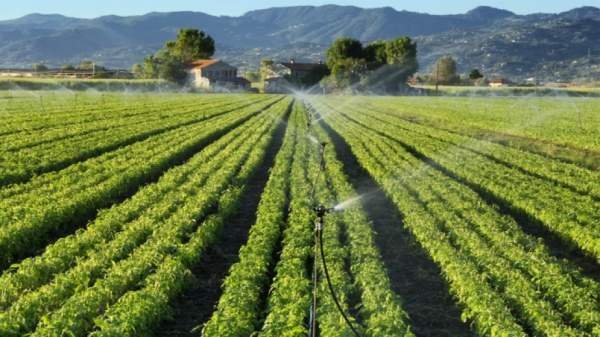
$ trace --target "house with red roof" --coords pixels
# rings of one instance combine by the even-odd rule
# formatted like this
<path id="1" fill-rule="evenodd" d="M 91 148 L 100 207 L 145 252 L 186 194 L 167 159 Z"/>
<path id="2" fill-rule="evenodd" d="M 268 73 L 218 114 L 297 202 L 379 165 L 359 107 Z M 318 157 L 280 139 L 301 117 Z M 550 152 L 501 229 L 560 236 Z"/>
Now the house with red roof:
<path id="1" fill-rule="evenodd" d="M 190 81 L 192 85 L 198 88 L 210 90 L 246 90 L 250 88 L 250 82 L 244 78 L 237 76 L 238 69 L 219 59 L 201 59 L 191 62 L 188 68 L 188 72 L 190 77 Z"/>

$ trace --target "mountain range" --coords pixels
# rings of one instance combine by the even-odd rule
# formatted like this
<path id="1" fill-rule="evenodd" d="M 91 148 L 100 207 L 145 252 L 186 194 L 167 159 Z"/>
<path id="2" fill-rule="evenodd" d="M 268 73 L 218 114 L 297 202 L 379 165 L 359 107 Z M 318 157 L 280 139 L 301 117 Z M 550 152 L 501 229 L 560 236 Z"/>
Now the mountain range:
<path id="1" fill-rule="evenodd" d="M 0 67 L 30 67 L 33 62 L 55 66 L 90 59 L 109 67 L 127 68 L 160 48 L 166 40 L 173 39 L 178 29 L 184 27 L 201 28 L 217 40 L 217 56 L 245 69 L 256 67 L 261 58 L 287 59 L 294 58 L 300 61 L 322 61 L 327 46 L 337 37 L 350 36 L 365 42 L 405 35 L 413 37 L 418 43 L 420 73 L 426 73 L 438 57 L 449 54 L 456 57 L 461 73 L 477 67 L 490 77 L 507 77 L 517 80 L 533 77 L 547 81 L 563 81 L 588 78 L 600 78 L 600 9 L 593 7 L 581 7 L 563 13 L 519 15 L 509 11 L 490 7 L 478 7 L 464 14 L 450 15 L 436 15 L 396 10 L 390 7 L 367 9 L 349 6 L 326 5 L 317 7 L 311 6 L 283 7 L 252 11 L 238 17 L 208 15 L 200 12 L 151 13 L 139 16 L 105 16 L 93 19 L 81 19 L 56 15 L 32 14 L 13 20 L 0 21 Z"/>

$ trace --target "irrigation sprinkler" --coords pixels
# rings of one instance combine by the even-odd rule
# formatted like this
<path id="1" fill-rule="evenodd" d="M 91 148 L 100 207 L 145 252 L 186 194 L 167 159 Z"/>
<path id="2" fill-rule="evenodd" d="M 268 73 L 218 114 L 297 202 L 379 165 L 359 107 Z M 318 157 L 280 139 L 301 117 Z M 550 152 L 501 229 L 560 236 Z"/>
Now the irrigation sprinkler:
<path id="1" fill-rule="evenodd" d="M 313 210 L 315 213 L 317 217 L 317 218 L 316 222 L 321 224 L 321 226 L 325 216 L 327 214 L 335 211 L 335 208 L 328 208 L 322 205 L 320 205 L 315 207 L 314 206 Z M 320 231 L 320 227 L 316 229 Z"/>
<path id="2" fill-rule="evenodd" d="M 42 112 L 44 113 L 46 112 L 44 104 L 42 95 L 40 93 L 39 98 L 39 102 Z"/>
<path id="3" fill-rule="evenodd" d="M 321 158 L 325 157 L 324 156 L 325 149 L 328 144 L 327 142 L 321 142 L 320 145 L 320 152 Z M 323 172 L 325 169 L 325 162 L 323 159 L 320 162 L 320 168 Z"/>
<path id="4" fill-rule="evenodd" d="M 312 208 L 315 215 L 315 220 L 314 239 L 315 243 L 314 248 L 313 278 L 313 297 L 310 318 L 310 325 L 309 336 L 313 337 L 317 337 L 316 320 L 317 316 L 318 278 L 318 269 L 317 256 L 320 256 L 323 270 L 330 294 L 338 310 L 348 326 L 357 337 L 362 337 L 355 328 L 342 307 L 333 287 L 328 270 L 327 263 L 323 241 L 323 233 L 325 218 L 330 213 L 343 211 L 343 209 L 334 207 L 327 207 L 323 205 L 319 205 Z"/>
<path id="5" fill-rule="evenodd" d="M 315 114 L 312 107 L 311 106 L 307 106 L 306 111 L 307 109 L 307 127 L 309 128 L 312 126 L 314 117 L 315 117 Z"/>
<path id="6" fill-rule="evenodd" d="M 320 205 L 312 208 L 316 215 L 314 234 L 314 255 L 312 279 L 313 285 L 311 310 L 310 311 L 310 319 L 309 336 L 313 337 L 317 336 L 316 322 L 317 314 L 318 282 L 318 267 L 317 258 L 320 245 L 319 244 L 322 238 L 322 232 L 325 215 L 332 211 L 332 209 L 327 207 Z"/>
<path id="7" fill-rule="evenodd" d="M 309 321 L 309 337 L 317 337 L 317 324 L 318 290 L 318 257 L 320 254 L 321 263 L 330 294 L 338 310 L 356 337 L 361 337 L 344 311 L 340 303 L 333 287 L 327 266 L 326 258 L 323 241 L 323 233 L 325 218 L 328 214 L 344 210 L 344 207 L 327 207 L 321 204 L 317 204 L 312 210 L 315 216 L 314 243 L 314 254 L 312 280 L 313 287 Z M 324 152 L 328 142 L 320 142 L 320 170 L 312 189 L 311 196 L 314 203 L 315 200 L 314 193 L 316 184 L 325 168 Z"/>

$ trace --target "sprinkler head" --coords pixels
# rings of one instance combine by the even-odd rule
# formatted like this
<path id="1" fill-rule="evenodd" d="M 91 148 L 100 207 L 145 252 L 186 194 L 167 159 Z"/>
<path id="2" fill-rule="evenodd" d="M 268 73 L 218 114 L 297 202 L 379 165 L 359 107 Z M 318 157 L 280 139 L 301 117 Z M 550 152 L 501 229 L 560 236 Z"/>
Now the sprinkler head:
<path id="1" fill-rule="evenodd" d="M 334 209 L 332 208 L 328 208 L 322 205 L 320 205 L 313 208 L 317 215 L 317 217 L 321 218 L 325 216 L 325 215 L 334 211 Z"/>

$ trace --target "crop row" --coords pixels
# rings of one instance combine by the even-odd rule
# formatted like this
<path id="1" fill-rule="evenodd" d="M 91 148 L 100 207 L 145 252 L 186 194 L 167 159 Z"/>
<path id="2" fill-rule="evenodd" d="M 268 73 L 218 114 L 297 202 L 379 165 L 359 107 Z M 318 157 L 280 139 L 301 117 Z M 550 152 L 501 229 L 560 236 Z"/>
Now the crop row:
<path id="1" fill-rule="evenodd" d="M 547 157 L 520 150 L 510 147 L 482 140 L 478 140 L 455 133 L 415 123 L 402 118 L 400 114 L 396 114 L 385 109 L 377 108 L 361 108 L 361 112 L 376 121 L 392 125 L 399 130 L 418 133 L 447 143 L 451 146 L 461 147 L 482 155 L 505 165 L 521 169 L 528 174 L 545 178 L 568 187 L 583 194 L 589 194 L 596 198 L 600 198 L 600 173 Z"/>
<path id="2" fill-rule="evenodd" d="M 38 145 L 56 142 L 60 140 L 69 139 L 76 140 L 89 134 L 109 130 L 107 129 L 126 127 L 140 123 L 146 123 L 177 116 L 192 113 L 202 114 L 202 110 L 207 111 L 222 106 L 226 106 L 236 102 L 236 100 L 227 100 L 223 99 L 219 100 L 210 97 L 199 100 L 194 105 L 188 102 L 176 104 L 168 104 L 164 103 L 149 107 L 138 107 L 132 104 L 126 109 L 127 113 L 119 114 L 115 116 L 113 111 L 107 110 L 101 112 L 97 112 L 97 119 L 74 124 L 74 123 L 63 125 L 32 131 L 26 131 L 18 132 L 8 135 L 0 136 L 1 141 L 0 150 L 3 152 L 15 152 L 22 149 L 31 148 Z M 111 116 L 111 119 L 104 119 L 106 115 Z"/>
<path id="3" fill-rule="evenodd" d="M 440 266 L 448 279 L 454 293 L 466 308 L 464 317 L 474 320 L 477 330 L 483 335 L 503 336 L 524 335 L 527 328 L 537 333 L 552 336 L 582 336 L 595 333 L 599 322 L 598 301 L 598 285 L 550 256 L 543 245 L 522 233 L 514 221 L 498 213 L 471 191 L 415 157 L 398 144 L 352 120 L 330 110 L 331 115 L 325 117 L 344 137 L 361 163 L 380 184 L 405 216 L 404 223 Z"/>
<path id="4" fill-rule="evenodd" d="M 140 219 L 162 219 L 173 212 L 180 199 L 186 195 L 179 192 L 189 190 L 192 186 L 202 185 L 213 171 L 218 170 L 231 153 L 229 149 L 239 147 L 250 134 L 246 133 L 258 122 L 250 120 L 218 140 L 190 159 L 188 163 L 171 169 L 155 184 L 151 184 L 144 187 L 129 199 L 108 209 L 101 211 L 94 221 L 88 225 L 86 229 L 61 239 L 46 248 L 43 254 L 34 258 L 29 258 L 13 266 L 10 271 L 0 277 L 0 287 L 5 290 L 0 293 L 0 309 L 5 309 L 25 291 L 30 291 L 50 281 L 53 276 L 64 271 L 73 266 L 78 257 L 85 256 L 94 251 L 109 251 L 106 245 L 112 239 L 111 245 L 120 242 L 134 245 L 147 239 L 151 222 L 140 221 Z M 106 262 L 117 260 L 130 252 L 126 245 L 116 250 L 119 255 L 106 257 Z M 127 225 L 134 223 L 140 225 Z"/>
<path id="5" fill-rule="evenodd" d="M 72 230 L 74 225 L 83 223 L 98 210 L 108 206 L 117 199 L 132 194 L 142 184 L 160 176 L 163 171 L 189 157 L 203 147 L 276 102 L 275 101 L 256 107 L 247 107 L 236 112 L 212 119 L 208 129 L 205 123 L 197 123 L 154 136 L 143 141 L 72 166 L 64 170 L 39 176 L 24 184 L 16 185 L 0 191 L 1 198 L 0 203 L 0 243 L 1 265 L 11 263 L 21 255 L 38 248 L 48 240 L 48 235 L 66 230 Z"/>
<path id="6" fill-rule="evenodd" d="M 323 272 L 323 266 L 319 261 L 319 257 L 314 250 L 314 216 L 312 208 L 320 202 L 334 202 L 320 167 L 320 152 L 319 145 L 311 141 L 307 126 L 308 117 L 302 106 L 297 106 L 294 127 L 298 135 L 295 154 L 289 178 L 290 190 L 289 210 L 287 220 L 287 226 L 283 233 L 282 248 L 268 295 L 265 311 L 264 322 L 255 322 L 263 325 L 258 332 L 258 336 L 296 336 L 306 334 L 309 328 L 310 307 L 312 290 L 315 285 L 311 281 L 311 264 L 318 263 L 318 301 L 317 314 L 317 322 L 321 334 L 331 336 L 348 336 L 350 331 L 341 318 L 329 293 Z M 345 250 L 340 246 L 338 235 L 342 226 L 336 216 L 327 221 L 323 238 L 329 260 L 328 266 L 333 285 L 337 290 L 337 295 L 345 311 L 347 311 L 347 302 L 352 286 L 348 274 L 345 269 Z M 222 327 L 226 327 L 227 322 L 217 321 L 218 315 L 209 324 L 206 331 L 220 323 Z"/>
<path id="7" fill-rule="evenodd" d="M 215 311 L 203 330 L 202 336 L 246 336 L 254 334 L 261 336 L 295 336 L 307 333 L 311 291 L 310 266 L 314 260 L 312 221 L 314 217 L 310 209 L 318 203 L 330 205 L 340 198 L 356 195 L 342 172 L 341 164 L 335 157 L 334 149 L 325 150 L 325 172 L 319 166 L 319 149 L 315 136 L 322 141 L 329 141 L 328 137 L 320 128 L 311 136 L 307 124 L 307 113 L 300 105 L 296 105 L 289 123 L 288 133 L 294 135 L 284 145 L 260 202 L 257 221 L 253 226 L 247 244 L 241 249 L 239 262 L 233 265 L 224 283 L 224 290 Z M 373 234 L 365 214 L 360 208 L 354 208 L 346 214 L 336 213 L 327 216 L 323 238 L 329 273 L 337 296 L 344 310 L 349 313 L 350 300 L 357 292 L 363 304 L 360 316 L 368 326 L 363 330 L 352 317 L 354 327 L 371 336 L 411 336 L 407 314 L 402 310 L 400 301 L 393 292 L 373 239 Z M 350 336 L 351 332 L 338 311 L 329 292 L 321 263 L 317 262 L 319 266 L 318 308 L 317 317 L 320 334 L 330 336 Z M 339 238 L 347 235 L 351 249 L 346 248 Z M 280 239 L 282 248 L 281 255 L 276 256 Z M 274 275 L 270 276 L 276 260 Z M 346 267 L 351 261 L 351 271 Z"/>
<path id="8" fill-rule="evenodd" d="M 331 205 L 343 197 L 355 195 L 341 170 L 341 164 L 335 157 L 335 150 L 326 147 L 324 154 L 324 168 L 320 168 L 319 141 L 329 141 L 326 134 L 316 126 L 313 135 L 306 127 L 307 117 L 303 108 L 303 117 L 295 127 L 300 133 L 298 151 L 308 151 L 308 159 L 301 160 L 296 169 L 292 168 L 291 181 L 291 197 L 288 218 L 288 227 L 284 233 L 283 247 L 270 290 L 266 308 L 266 317 L 258 336 L 295 336 L 306 333 L 309 316 L 311 282 L 308 268 L 311 260 L 318 265 L 317 325 L 321 335 L 334 336 L 348 336 L 353 335 L 337 309 L 325 279 L 324 269 L 319 256 L 314 256 L 312 231 L 314 215 L 309 210 L 319 203 Z M 372 233 L 366 216 L 360 208 L 355 208 L 350 212 L 342 214 L 334 213 L 325 217 L 323 241 L 328 268 L 334 290 L 341 306 L 355 328 L 368 336 L 412 336 L 408 323 L 408 317 L 401 307 L 401 303 L 392 291 L 384 268 L 372 238 Z M 350 313 L 350 301 L 357 293 L 363 306 L 359 318 L 367 324 L 364 330 Z M 228 309 L 232 312 L 240 311 L 233 303 Z M 348 237 L 349 243 L 341 242 L 341 237 Z M 224 328 L 228 323 L 219 321 Z M 304 158 L 296 153 L 295 158 Z M 349 250 L 344 244 L 350 244 Z M 350 270 L 346 265 L 350 261 Z"/>
<path id="9" fill-rule="evenodd" d="M 255 114 L 277 101 L 281 99 L 281 97 L 265 101 L 260 104 L 245 106 L 235 111 L 224 110 L 226 111 L 206 112 L 218 117 L 207 120 L 202 120 L 174 129 L 148 137 L 132 144 L 118 148 L 114 151 L 108 151 L 90 159 L 76 163 L 59 172 L 50 172 L 36 176 L 26 183 L 13 185 L 0 189 L 0 195 L 4 198 L 18 194 L 22 194 L 44 185 L 48 185 L 51 180 L 61 176 L 61 172 L 67 172 L 72 176 L 75 172 L 88 171 L 88 166 L 95 164 L 102 170 L 106 169 L 97 164 L 120 157 L 132 149 L 136 151 L 144 151 L 146 144 L 154 142 L 158 144 L 158 140 L 167 139 L 172 139 L 174 135 L 181 133 L 186 135 L 191 129 L 204 127 L 210 124 L 219 124 L 229 120 L 235 120 L 240 117 L 245 118 L 249 118 L 248 114 Z"/>
<path id="10" fill-rule="evenodd" d="M 129 293 L 122 298 L 101 317 L 95 321 L 96 325 L 91 336 L 137 336 L 150 333 L 160 321 L 168 316 L 167 306 L 183 288 L 185 284 L 185 272 L 179 272 L 173 273 L 173 268 L 180 271 L 184 271 L 197 263 L 208 245 L 216 240 L 220 233 L 227 224 L 227 219 L 237 210 L 240 197 L 245 190 L 245 185 L 265 156 L 265 151 L 271 140 L 270 134 L 274 131 L 278 124 L 276 120 L 271 123 L 270 132 L 255 145 L 249 158 L 239 172 L 234 184 L 225 193 L 219 203 L 218 212 L 207 219 L 202 226 L 177 253 L 171 266 L 167 263 L 162 265 L 155 274 L 148 278 L 143 288 Z M 277 115 L 281 118 L 286 109 L 281 107 Z"/>
<path id="11" fill-rule="evenodd" d="M 485 132 L 520 137 L 579 150 L 599 152 L 600 148 L 600 135 L 595 127 L 600 121 L 597 113 L 598 107 L 597 100 L 592 99 L 562 98 L 558 97 L 490 98 L 412 97 L 395 98 L 391 97 L 383 98 L 358 97 L 362 106 L 371 104 L 380 107 L 392 108 L 396 111 L 407 116 L 412 116 L 457 130 L 481 130 Z"/>
<path id="12" fill-rule="evenodd" d="M 86 94 L 82 93 L 69 95 L 65 93 L 36 91 L 22 91 L 20 95 L 9 95 L 2 107 L 2 113 L 5 114 L 8 121 L 27 121 L 41 117 L 48 117 L 52 115 L 58 115 L 65 117 L 79 114 L 79 109 L 84 108 L 91 109 L 98 108 L 98 103 L 101 99 L 106 106 L 117 107 L 119 102 L 124 102 L 121 100 L 117 100 L 118 95 L 106 94 L 100 96 L 92 94 Z M 79 103 L 76 106 L 75 102 Z"/>
<path id="13" fill-rule="evenodd" d="M 197 102 L 207 100 L 222 100 L 226 98 L 218 95 L 207 97 L 175 95 L 158 95 L 134 94 L 130 95 L 110 94 L 105 93 L 99 96 L 91 94 L 78 94 L 74 95 L 45 93 L 39 94 L 33 94 L 25 100 L 18 101 L 16 105 L 11 99 L 10 104 L 3 106 L 4 110 L 0 112 L 4 123 L 0 128 L 0 136 L 57 128 L 63 128 L 102 120 L 107 121 L 113 119 L 125 118 L 143 114 L 147 111 L 152 111 L 156 108 L 163 108 L 192 105 Z"/>
<path id="14" fill-rule="evenodd" d="M 267 288 L 270 282 L 269 271 L 273 268 L 277 251 L 287 217 L 287 208 L 289 201 L 290 177 L 291 167 L 300 167 L 306 159 L 297 152 L 300 135 L 295 126 L 299 125 L 297 108 L 296 104 L 287 123 L 292 127 L 288 127 L 281 150 L 276 157 L 275 162 L 259 203 L 255 225 L 251 227 L 247 243 L 239 251 L 239 262 L 232 265 L 226 278 L 223 283 L 223 292 L 220 298 L 215 311 L 203 330 L 202 335 L 207 337 L 227 336 L 236 337 L 249 336 L 259 328 L 260 316 Z"/>
<path id="15" fill-rule="evenodd" d="M 18 327 L 29 332 L 35 328 L 34 336 L 59 336 L 67 331 L 74 336 L 84 335 L 91 331 L 98 317 L 110 305 L 112 310 L 119 307 L 115 302 L 141 282 L 152 283 L 156 278 L 156 271 L 161 271 L 174 260 L 191 261 L 190 255 L 200 256 L 203 250 L 215 240 L 218 230 L 212 223 L 214 216 L 208 216 L 216 208 L 218 215 L 228 209 L 225 205 L 234 202 L 228 198 L 238 194 L 236 185 L 243 184 L 264 154 L 265 145 L 276 124 L 277 117 L 281 116 L 284 106 L 280 103 L 268 111 L 252 119 L 242 133 L 238 133 L 227 145 L 214 143 L 218 149 L 207 149 L 191 160 L 187 169 L 179 168 L 171 171 L 156 185 L 173 183 L 172 179 L 184 179 L 183 183 L 176 181 L 172 191 L 156 207 L 151 206 L 105 246 L 96 247 L 85 259 L 78 260 L 73 268 L 55 277 L 52 282 L 27 294 L 10 307 L 3 321 L 9 327 L 9 331 L 20 331 L 10 326 L 27 318 L 30 324 Z M 141 234 L 144 238 L 132 244 L 130 239 Z M 208 152 L 215 152 L 219 154 L 206 162 Z M 140 193 L 152 191 L 144 189 Z"/>
<path id="16" fill-rule="evenodd" d="M 388 276 L 375 243 L 373 230 L 364 209 L 357 203 L 344 210 L 340 220 L 344 223 L 346 236 L 348 237 L 348 249 L 351 272 L 360 293 L 361 317 L 364 323 L 366 335 L 374 337 L 397 336 L 412 336 L 409 324 L 409 317 L 402 307 L 401 299 L 391 290 L 391 282 Z M 328 182 L 338 201 L 356 199 L 357 195 L 344 172 L 342 163 L 337 159 L 334 147 L 330 146 L 325 149 L 324 156 Z M 314 126 L 320 140 L 329 143 L 333 142 L 321 126 Z"/>
<path id="17" fill-rule="evenodd" d="M 347 114 L 348 119 L 376 132 L 408 149 L 433 161 L 472 186 L 476 186 L 514 208 L 545 224 L 550 230 L 596 259 L 600 259 L 600 215 L 596 211 L 600 206 L 600 202 L 588 195 L 584 195 L 541 178 L 527 174 L 515 168 L 501 164 L 479 154 L 409 130 L 398 131 L 393 125 L 368 123 L 370 117 L 351 109 L 354 113 Z"/>
<path id="18" fill-rule="evenodd" d="M 310 276 L 308 268 L 313 254 L 313 222 L 311 196 L 311 189 L 312 185 L 309 176 L 310 170 L 318 168 L 317 155 L 311 148 L 301 129 L 307 126 L 303 122 L 307 119 L 300 111 L 296 109 L 295 127 L 300 134 L 296 146 L 295 161 L 288 178 L 290 182 L 290 197 L 288 210 L 287 225 L 284 231 L 281 243 L 282 249 L 275 270 L 275 275 L 271 284 L 266 306 L 266 317 L 258 335 L 265 337 L 275 336 L 279 337 L 303 335 L 307 333 L 307 323 L 309 312 L 311 285 Z"/>
<path id="19" fill-rule="evenodd" d="M 353 333 L 340 314 L 330 291 L 326 276 L 330 277 L 331 285 L 341 309 L 352 323 L 354 329 L 361 330 L 355 319 L 350 313 L 349 307 L 354 304 L 350 302 L 356 292 L 348 266 L 348 251 L 341 240 L 345 230 L 341 214 L 333 212 L 327 215 L 324 220 L 320 244 L 317 251 L 313 250 L 313 263 L 316 263 L 317 271 L 317 302 L 316 321 L 320 336 L 349 336 Z M 326 162 L 319 143 L 323 143 L 312 130 L 312 128 L 300 127 L 304 135 L 303 140 L 311 146 L 311 152 L 318 155 L 319 166 L 314 165 L 309 168 L 308 177 L 314 191 L 311 197 L 312 207 L 319 205 L 332 206 L 336 204 L 336 199 L 329 183 L 328 174 L 324 166 Z M 307 119 L 306 111 L 302 109 L 304 119 L 302 125 L 306 125 Z M 325 256 L 326 265 L 322 263 L 322 252 Z M 327 275 L 324 271 L 327 266 Z"/>
<path id="20" fill-rule="evenodd" d="M 156 107 L 190 103 L 187 99 L 177 102 L 163 98 L 155 100 L 139 96 L 132 96 L 125 101 L 116 97 L 104 98 L 98 100 L 92 95 L 77 95 L 84 99 L 77 101 L 66 95 L 57 96 L 44 93 L 39 96 L 34 94 L 26 99 L 15 103 L 11 100 L 11 104 L 5 105 L 0 114 L 5 124 L 0 127 L 0 137 L 5 137 L 20 133 L 24 134 L 46 129 L 63 128 L 73 125 L 77 125 L 100 120 L 108 120 L 114 118 L 133 116 L 140 113 L 139 111 Z"/>
<path id="21" fill-rule="evenodd" d="M 258 99 L 254 101 L 233 103 L 228 106 L 219 105 L 203 107 L 189 107 L 182 112 L 160 116 L 151 120 L 148 116 L 143 116 L 137 120 L 133 120 L 128 124 L 122 121 L 120 126 L 107 127 L 99 131 L 87 133 L 77 136 L 54 140 L 23 149 L 0 151 L 0 162 L 4 164 L 0 170 L 0 185 L 25 181 L 34 175 L 64 168 L 72 164 L 133 143 L 177 128 L 211 119 L 232 111 L 256 104 L 260 104 Z M 204 110 L 199 114 L 199 109 Z"/>

